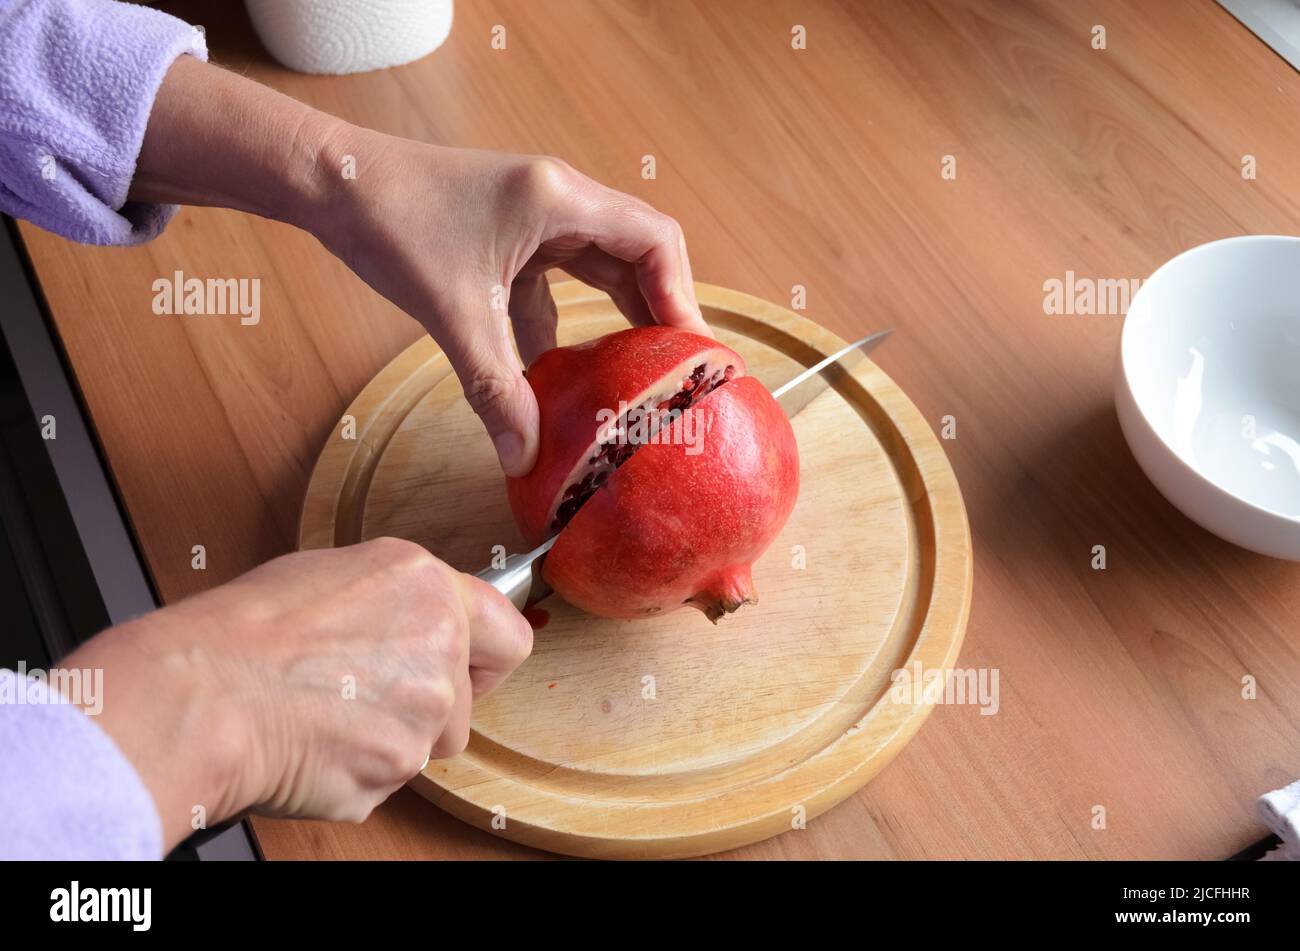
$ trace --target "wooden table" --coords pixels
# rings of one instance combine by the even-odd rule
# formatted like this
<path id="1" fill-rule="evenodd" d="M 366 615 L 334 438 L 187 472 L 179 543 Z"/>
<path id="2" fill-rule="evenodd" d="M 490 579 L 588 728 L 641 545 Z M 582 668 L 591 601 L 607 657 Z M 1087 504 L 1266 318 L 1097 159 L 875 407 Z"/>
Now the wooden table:
<path id="1" fill-rule="evenodd" d="M 345 78 L 297 76 L 270 62 L 233 3 L 163 4 L 206 29 L 217 60 L 349 120 L 432 142 L 556 154 L 609 185 L 640 195 L 684 223 L 697 278 L 789 303 L 792 285 L 806 286 L 808 314 L 846 337 L 891 324 L 900 330 L 877 358 L 938 429 L 952 415 L 958 437 L 944 443 L 965 493 L 976 547 L 975 597 L 962 665 L 998 669 L 1001 709 L 986 717 L 974 706 L 941 707 L 905 751 L 866 789 L 802 830 L 733 853 L 736 857 L 1061 858 L 1224 857 L 1261 836 L 1254 797 L 1300 776 L 1300 567 L 1234 549 L 1185 520 L 1148 484 L 1123 443 L 1110 398 L 1120 319 L 1044 314 L 1044 281 L 1066 277 L 1142 278 L 1179 250 L 1223 235 L 1300 232 L 1300 77 L 1210 0 L 1047 2 L 715 2 L 603 0 L 476 0 L 457 4 L 454 32 L 444 49 L 408 67 Z M 293 548 L 298 507 L 316 452 L 345 406 L 378 369 L 421 331 L 301 232 L 234 212 L 185 209 L 161 239 L 138 249 L 84 249 L 26 226 L 22 233 L 159 591 L 171 602 Z M 257 820 L 267 857 L 542 857 L 458 823 L 409 792 L 400 792 L 361 826 Z M 262 278 L 262 323 L 155 317 L 150 282 L 179 268 L 188 275 Z M 191 570 L 192 545 L 207 546 L 208 570 Z M 490 48 L 493 25 L 507 27 L 507 50 Z M 791 49 L 793 25 L 806 27 L 807 49 Z M 1092 26 L 1106 26 L 1107 49 L 1092 49 Z M 641 179 L 643 155 L 656 156 L 657 178 Z M 1244 155 L 1256 156 L 1258 178 L 1242 178 Z M 1106 546 L 1106 570 L 1092 569 L 1094 545 Z M 1242 699 L 1245 675 L 1259 684 L 1255 700 Z M 956 157 L 956 179 L 942 176 L 944 156 Z"/>

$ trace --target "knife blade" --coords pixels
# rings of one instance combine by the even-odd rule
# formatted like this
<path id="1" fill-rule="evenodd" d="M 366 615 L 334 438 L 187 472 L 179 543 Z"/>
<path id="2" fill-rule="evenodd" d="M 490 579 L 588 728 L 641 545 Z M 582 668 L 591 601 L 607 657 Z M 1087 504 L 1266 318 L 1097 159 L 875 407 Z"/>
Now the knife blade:
<path id="1" fill-rule="evenodd" d="M 822 372 L 832 365 L 837 365 L 849 371 L 858 364 L 893 332 L 893 327 L 866 336 L 844 347 L 803 371 L 771 393 L 779 402 L 788 419 L 793 419 L 796 414 L 814 399 L 830 387 L 831 381 Z"/>
<path id="2" fill-rule="evenodd" d="M 477 573 L 476 577 L 492 585 L 521 611 L 527 606 L 543 599 L 553 591 L 542 578 L 541 568 L 545 555 L 556 542 L 557 534 L 529 553 L 508 555 L 500 567 L 489 567 Z"/>
<path id="3" fill-rule="evenodd" d="M 821 372 L 836 364 L 851 370 L 894 331 L 890 328 L 866 336 L 844 347 L 803 371 L 772 392 L 788 418 L 792 418 L 806 405 L 831 386 L 831 382 Z M 521 611 L 553 592 L 542 576 L 542 567 L 546 554 L 556 542 L 557 534 L 529 553 L 508 555 L 501 567 L 489 567 L 477 573 L 477 577 L 489 583 L 506 597 Z"/>

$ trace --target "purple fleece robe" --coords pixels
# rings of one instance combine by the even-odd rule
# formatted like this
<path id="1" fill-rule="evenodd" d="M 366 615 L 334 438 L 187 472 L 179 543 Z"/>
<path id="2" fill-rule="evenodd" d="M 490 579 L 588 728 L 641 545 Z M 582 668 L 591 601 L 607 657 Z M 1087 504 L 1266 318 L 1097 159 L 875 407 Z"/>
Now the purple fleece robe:
<path id="1" fill-rule="evenodd" d="M 153 102 L 164 75 L 177 56 L 186 53 L 207 59 L 202 32 L 174 17 L 149 8 L 104 0 L 0 0 L 0 211 L 81 243 L 114 245 L 137 244 L 158 235 L 176 208 L 126 201 Z"/>
<path id="2" fill-rule="evenodd" d="M 43 681 L 0 669 L 0 828 L 0 859 L 156 859 L 162 855 L 162 828 L 152 797 L 124 755 L 90 717 Z"/>
<path id="3" fill-rule="evenodd" d="M 166 71 L 180 54 L 207 57 L 202 32 L 178 19 L 150 8 L 103 0 L 0 0 L 0 211 L 79 242 L 112 245 L 137 244 L 158 235 L 176 208 L 126 201 L 153 101 Z M 124 755 L 90 717 L 38 681 L 29 681 L 21 703 L 13 699 L 23 684 L 12 671 L 0 671 L 0 858 L 160 858 L 163 845 L 160 821 L 151 796 Z"/>

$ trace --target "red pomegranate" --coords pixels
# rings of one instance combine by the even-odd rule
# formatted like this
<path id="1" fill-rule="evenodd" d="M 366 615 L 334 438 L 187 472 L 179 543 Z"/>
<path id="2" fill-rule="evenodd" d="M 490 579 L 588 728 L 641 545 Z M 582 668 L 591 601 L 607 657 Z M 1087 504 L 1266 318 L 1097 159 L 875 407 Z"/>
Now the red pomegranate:
<path id="1" fill-rule="evenodd" d="M 526 373 L 540 406 L 540 446 L 537 464 L 526 477 L 507 479 L 508 495 L 517 523 L 532 546 L 560 533 L 544 564 L 544 577 L 559 594 L 579 608 L 604 617 L 633 619 L 656 615 L 690 603 L 713 621 L 756 598 L 750 565 L 768 547 L 791 513 L 798 490 L 799 464 L 794 434 L 778 403 L 757 380 L 745 376 L 741 356 L 713 340 L 668 327 L 654 326 L 621 331 L 580 345 L 551 350 L 535 360 Z"/>

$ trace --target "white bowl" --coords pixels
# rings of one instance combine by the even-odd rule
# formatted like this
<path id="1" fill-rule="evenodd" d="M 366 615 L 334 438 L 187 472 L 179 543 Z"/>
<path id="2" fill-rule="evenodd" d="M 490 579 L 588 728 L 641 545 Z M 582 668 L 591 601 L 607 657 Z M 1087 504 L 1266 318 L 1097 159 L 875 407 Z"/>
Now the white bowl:
<path id="1" fill-rule="evenodd" d="M 1134 296 L 1123 327 L 1116 385 L 1116 404 L 1121 427 L 1137 461 L 1157 488 L 1188 517 L 1221 537 L 1256 552 L 1300 561 L 1300 237 L 1250 236 L 1217 241 L 1191 249 L 1160 267 Z"/>

